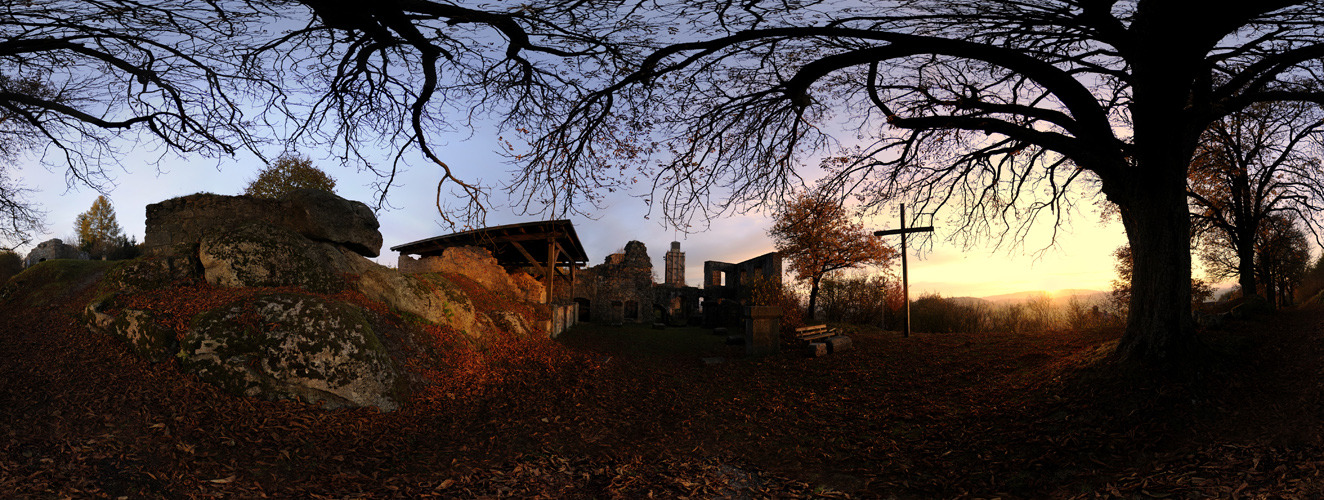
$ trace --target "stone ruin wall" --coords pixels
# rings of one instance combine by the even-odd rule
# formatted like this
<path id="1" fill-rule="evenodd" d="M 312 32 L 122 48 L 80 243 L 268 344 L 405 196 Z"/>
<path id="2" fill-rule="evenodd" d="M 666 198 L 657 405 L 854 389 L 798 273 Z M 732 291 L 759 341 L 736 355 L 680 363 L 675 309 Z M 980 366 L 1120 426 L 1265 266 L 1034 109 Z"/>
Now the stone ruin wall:
<path id="1" fill-rule="evenodd" d="M 704 323 L 709 326 L 733 325 L 739 322 L 743 305 L 740 303 L 743 290 L 753 276 L 757 276 L 780 283 L 783 270 L 781 253 L 771 252 L 739 263 L 730 263 L 715 261 L 705 261 L 704 272 Z M 722 285 L 722 274 L 725 274 L 725 285 Z"/>
<path id="2" fill-rule="evenodd" d="M 290 209 L 282 201 L 244 196 L 227 196 L 204 193 L 166 200 L 146 207 L 146 232 L 143 242 L 144 252 L 155 253 L 167 251 L 175 245 L 200 241 L 205 234 L 217 229 L 225 229 L 256 220 L 279 225 L 282 213 Z"/>
<path id="3" fill-rule="evenodd" d="M 590 300 L 591 317 L 593 321 L 613 323 L 628 322 L 650 322 L 654 320 L 653 308 L 654 304 L 652 264 L 644 244 L 638 241 L 631 241 L 626 244 L 625 253 L 608 255 L 603 264 L 590 268 L 582 276 L 592 282 L 576 293 L 577 297 Z"/>
<path id="4" fill-rule="evenodd" d="M 66 244 L 58 238 L 45 241 L 37 245 L 26 257 L 23 262 L 24 267 L 30 267 L 46 260 L 61 259 L 89 260 L 89 255 L 74 246 Z"/>
<path id="5" fill-rule="evenodd" d="M 369 207 L 361 202 L 344 199 L 330 192 L 311 189 L 298 189 L 277 200 L 249 196 L 231 196 L 202 193 L 167 200 L 146 206 L 146 228 L 143 245 L 146 252 L 158 255 L 174 253 L 178 245 L 199 243 L 204 236 L 234 229 L 255 222 L 260 222 L 289 229 L 311 240 L 332 243 L 367 257 L 378 257 L 382 241 L 378 221 Z"/>

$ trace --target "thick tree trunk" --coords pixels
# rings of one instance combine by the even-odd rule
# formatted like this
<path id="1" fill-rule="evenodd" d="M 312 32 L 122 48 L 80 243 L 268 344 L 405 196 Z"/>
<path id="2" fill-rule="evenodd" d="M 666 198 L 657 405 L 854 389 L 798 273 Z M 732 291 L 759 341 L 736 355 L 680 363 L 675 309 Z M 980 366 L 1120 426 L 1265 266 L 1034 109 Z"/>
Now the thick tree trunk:
<path id="1" fill-rule="evenodd" d="M 1133 184 L 1125 201 L 1119 204 L 1132 250 L 1133 268 L 1130 307 L 1125 333 L 1117 348 L 1116 355 L 1121 364 L 1161 368 L 1179 365 L 1190 358 L 1198 344 L 1191 315 L 1191 289 L 1190 224 L 1187 216 L 1186 194 L 1183 180 L 1179 185 L 1173 181 Z"/>
<path id="2" fill-rule="evenodd" d="M 1238 283 L 1241 288 L 1243 297 L 1248 297 L 1258 293 L 1258 286 L 1256 278 L 1256 269 L 1254 259 L 1253 237 L 1240 241 L 1237 249 L 1238 261 Z"/>
<path id="3" fill-rule="evenodd" d="M 815 318 L 816 304 L 819 287 L 820 277 L 813 277 L 811 280 L 811 287 L 808 304 L 808 308 L 805 314 L 805 320 L 808 322 L 812 322 Z"/>

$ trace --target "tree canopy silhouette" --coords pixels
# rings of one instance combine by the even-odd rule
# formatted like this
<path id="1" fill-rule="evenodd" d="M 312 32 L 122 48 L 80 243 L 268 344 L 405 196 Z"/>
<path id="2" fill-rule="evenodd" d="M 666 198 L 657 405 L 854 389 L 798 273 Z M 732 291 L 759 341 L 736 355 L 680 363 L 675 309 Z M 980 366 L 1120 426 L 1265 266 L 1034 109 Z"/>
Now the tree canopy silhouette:
<path id="1" fill-rule="evenodd" d="M 43 214 L 10 165 L 26 154 L 38 158 L 51 168 L 64 170 L 69 185 L 108 190 L 116 166 L 130 150 L 162 155 L 227 156 L 246 151 L 263 158 L 263 149 L 298 144 L 337 151 L 340 162 L 376 173 L 382 205 L 399 169 L 414 160 L 439 168 L 438 208 L 453 220 L 480 220 L 485 212 L 485 189 L 454 175 L 435 147 L 441 134 L 467 129 L 479 120 L 503 121 L 494 111 L 508 113 L 511 128 L 556 111 L 562 89 L 574 89 L 572 74 L 551 62 L 602 52 L 596 35 L 571 31 L 572 27 L 607 15 L 569 1 L 490 10 L 439 2 L 386 0 L 366 3 L 340 0 L 175 0 L 131 1 L 39 0 L 7 3 L 0 18 L 0 161 L 0 237 L 11 243 L 24 241 L 42 227 Z M 465 205 L 443 208 L 445 186 L 457 186 Z"/>
<path id="2" fill-rule="evenodd" d="M 828 162 L 829 184 L 863 197 L 867 206 L 908 199 L 926 213 L 950 207 L 965 236 L 1018 239 L 1038 219 L 1059 224 L 1083 191 L 1100 193 L 1117 205 L 1135 257 L 1130 312 L 1118 353 L 1122 363 L 1170 366 L 1189 360 L 1199 351 L 1190 309 L 1190 223 L 1187 206 L 1187 173 L 1201 134 L 1211 123 L 1256 103 L 1324 103 L 1318 80 L 1324 48 L 1324 4 L 1307 1 L 1080 0 L 898 1 L 855 4 L 824 2 L 710 2 L 701 9 L 686 2 L 651 2 L 637 7 L 674 28 L 629 71 L 581 101 L 533 144 L 526 170 L 532 178 L 555 175 L 571 166 L 608 172 L 615 159 L 590 151 L 604 144 L 620 144 L 612 151 L 643 147 L 640 157 L 661 158 L 655 178 L 663 190 L 662 205 L 681 219 L 708 200 L 728 209 L 766 201 L 795 187 L 797 164 L 815 154 L 837 151 Z"/>
<path id="3" fill-rule="evenodd" d="M 1324 103 L 1320 89 L 1324 4 L 1302 0 L 1038 0 L 837 2 L 540 0 L 505 6 L 416 0 L 126 1 L 43 0 L 9 5 L 0 21 L 0 71 L 8 80 L 0 95 L 6 129 L 50 145 L 75 182 L 97 182 L 104 161 L 120 157 L 111 139 L 146 138 L 167 150 L 227 154 L 246 148 L 259 154 L 267 142 L 333 145 L 342 160 L 379 173 L 382 202 L 401 163 L 417 157 L 439 171 L 437 206 L 445 215 L 443 187 L 454 184 L 480 218 L 487 188 L 456 177 L 437 148 L 438 134 L 494 119 L 518 169 L 506 188 L 526 211 L 557 214 L 584 210 L 605 192 L 629 188 L 642 178 L 658 191 L 648 199 L 678 228 L 703 217 L 783 198 L 802 185 L 796 167 L 827 152 L 828 185 L 863 197 L 866 208 L 905 198 L 925 213 L 951 206 L 969 237 L 1017 240 L 1038 219 L 1060 222 L 1083 190 L 1100 192 L 1117 205 L 1136 258 L 1130 315 L 1118 352 L 1122 361 L 1168 365 L 1188 359 L 1198 345 L 1190 317 L 1190 263 L 1186 176 L 1200 136 L 1211 123 L 1256 103 Z M 14 82 L 50 82 L 49 89 L 22 92 Z M 365 145 L 384 145 L 393 153 L 380 163 Z"/>
<path id="4" fill-rule="evenodd" d="M 1214 122 L 1205 132 L 1196 151 L 1189 174 L 1192 226 L 1196 240 L 1203 249 L 1202 260 L 1211 265 L 1210 272 L 1221 278 L 1235 277 L 1245 295 L 1263 293 L 1272 303 L 1278 295 L 1262 289 L 1257 279 L 1256 253 L 1265 241 L 1281 239 L 1265 236 L 1282 230 L 1300 232 L 1293 227 L 1298 223 L 1318 235 L 1320 210 L 1324 208 L 1324 176 L 1321 171 L 1319 141 L 1313 138 L 1324 126 L 1324 114 L 1315 106 L 1302 103 L 1261 103 Z"/>

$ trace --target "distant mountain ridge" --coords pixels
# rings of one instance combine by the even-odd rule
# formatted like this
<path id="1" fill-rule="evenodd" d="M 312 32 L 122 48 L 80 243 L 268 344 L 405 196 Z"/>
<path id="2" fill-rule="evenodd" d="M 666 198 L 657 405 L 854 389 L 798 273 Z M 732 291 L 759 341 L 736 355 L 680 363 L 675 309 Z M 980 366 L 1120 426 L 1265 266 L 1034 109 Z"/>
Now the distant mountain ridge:
<path id="1" fill-rule="evenodd" d="M 1051 292 L 1041 290 L 1035 291 L 1027 291 L 981 297 L 952 297 L 947 299 L 961 305 L 975 305 L 979 304 L 1000 305 L 1022 303 L 1047 296 L 1056 307 L 1069 304 L 1073 299 L 1085 306 L 1101 305 L 1109 301 L 1109 292 L 1103 291 L 1083 289 L 1064 289 Z"/>

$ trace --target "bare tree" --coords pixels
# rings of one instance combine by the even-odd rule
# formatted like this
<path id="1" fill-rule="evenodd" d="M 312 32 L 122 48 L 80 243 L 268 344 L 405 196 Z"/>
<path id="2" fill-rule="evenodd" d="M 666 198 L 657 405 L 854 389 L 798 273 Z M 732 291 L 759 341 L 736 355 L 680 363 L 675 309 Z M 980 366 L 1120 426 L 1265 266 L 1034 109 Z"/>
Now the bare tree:
<path id="1" fill-rule="evenodd" d="M 398 169 L 405 164 L 406 153 L 413 151 L 438 170 L 437 209 L 451 224 L 479 224 L 486 212 L 490 186 L 457 176 L 446 158 L 441 134 L 473 128 L 490 120 L 506 133 L 495 146 L 512 152 L 534 124 L 561 118 L 570 106 L 582 98 L 584 82 L 618 73 L 633 43 L 606 44 L 638 24 L 628 18 L 618 18 L 613 1 L 547 0 L 500 6 L 421 0 L 384 0 L 365 3 L 345 0 L 303 0 L 280 2 L 304 22 L 251 53 L 247 66 L 256 79 L 268 78 L 271 73 L 303 84 L 273 93 L 268 104 L 282 111 L 295 126 L 289 139 L 334 145 L 341 160 L 357 163 L 379 174 L 379 204 L 384 204 Z M 580 202 L 596 202 L 598 193 L 554 189 L 522 198 L 521 210 L 540 213 L 549 207 L 583 208 Z M 528 170 L 515 174 L 535 186 L 586 185 L 605 189 L 620 181 L 615 177 L 593 177 L 596 173 L 568 168 L 543 177 L 530 178 Z M 394 155 L 386 165 L 374 164 L 372 148 L 388 143 Z M 449 204 L 448 194 L 459 195 L 460 205 Z"/>
<path id="2" fill-rule="evenodd" d="M 444 210 L 442 215 L 460 222 L 480 222 L 486 207 L 483 186 L 453 174 L 439 147 L 441 134 L 462 130 L 488 118 L 512 130 L 559 113 L 591 72 L 570 71 L 563 60 L 592 59 L 600 72 L 619 72 L 610 65 L 622 58 L 600 42 L 631 23 L 602 24 L 615 10 L 581 9 L 578 1 L 549 0 L 485 9 L 444 2 L 393 0 L 354 2 L 342 0 L 98 0 L 39 0 L 7 3 L 0 9 L 0 151 L 6 160 L 30 151 L 52 168 L 64 169 L 69 183 L 105 191 L 113 185 L 112 170 L 128 149 L 220 156 L 246 150 L 262 157 L 265 146 L 331 148 L 341 161 L 377 173 L 381 205 L 401 168 L 415 153 L 439 169 L 438 208 L 443 209 L 445 186 L 457 186 L 462 200 L 458 211 Z M 23 239 L 39 226 L 41 215 L 9 170 L 0 180 L 0 212 L 7 240 Z"/>
<path id="3" fill-rule="evenodd" d="M 1117 352 L 1122 363 L 1172 367 L 1199 352 L 1191 316 L 1187 172 L 1202 133 L 1213 122 L 1258 102 L 1324 102 L 1317 83 L 1324 51 L 1324 4 L 1307 1 L 1081 0 L 899 1 L 841 4 L 830 2 L 735 2 L 718 0 L 698 7 L 689 2 L 640 2 L 639 8 L 656 10 L 673 26 L 695 26 L 660 44 L 632 70 L 581 101 L 534 144 L 529 159 L 530 178 L 542 178 L 572 167 L 606 171 L 612 161 L 592 157 L 589 144 L 610 143 L 621 130 L 636 130 L 621 148 L 637 147 L 639 136 L 659 144 L 639 154 L 666 153 L 654 178 L 664 191 L 660 203 L 680 221 L 705 201 L 729 208 L 774 199 L 794 187 L 796 163 L 840 145 L 843 153 L 829 166 L 835 185 L 874 204 L 907 197 L 929 212 L 946 206 L 958 211 L 965 235 L 1018 238 L 1037 219 L 1059 222 L 1082 190 L 1097 190 L 1117 205 L 1135 257 L 1129 318 Z"/>
<path id="4" fill-rule="evenodd" d="M 22 155 L 33 154 L 51 167 L 64 169 L 68 182 L 104 190 L 112 182 L 106 168 L 115 164 L 130 143 L 133 149 L 228 154 L 252 143 L 236 89 L 223 86 L 236 69 L 231 62 L 236 45 L 242 45 L 252 13 L 226 13 L 213 3 L 182 0 L 133 1 L 109 0 L 90 2 L 66 0 L 6 2 L 0 9 L 0 159 L 12 166 Z M 11 242 L 24 241 L 41 228 L 42 214 L 28 198 L 30 191 L 12 179 L 12 168 L 6 167 L 0 178 L 0 215 L 4 228 L 0 236 Z"/>
<path id="5" fill-rule="evenodd" d="M 1271 226 L 1283 226 L 1274 220 L 1289 215 L 1317 235 L 1320 225 L 1318 214 L 1324 207 L 1324 172 L 1321 172 L 1318 145 L 1311 137 L 1321 132 L 1324 117 L 1315 106 L 1302 103 L 1255 104 L 1215 122 L 1207 129 L 1195 154 L 1189 174 L 1192 227 L 1197 242 L 1203 248 L 1202 257 L 1220 277 L 1236 277 L 1245 295 L 1261 293 L 1257 281 L 1256 254 Z"/>

